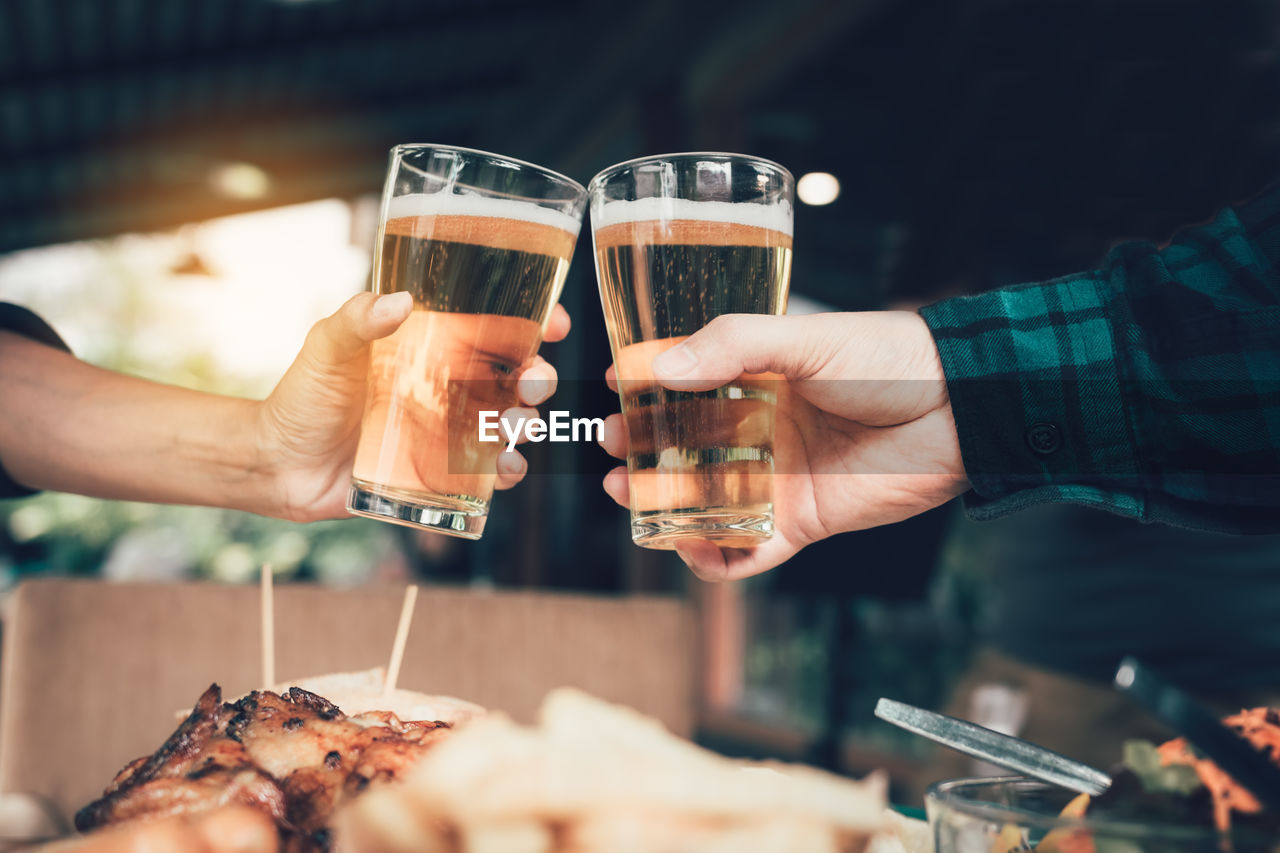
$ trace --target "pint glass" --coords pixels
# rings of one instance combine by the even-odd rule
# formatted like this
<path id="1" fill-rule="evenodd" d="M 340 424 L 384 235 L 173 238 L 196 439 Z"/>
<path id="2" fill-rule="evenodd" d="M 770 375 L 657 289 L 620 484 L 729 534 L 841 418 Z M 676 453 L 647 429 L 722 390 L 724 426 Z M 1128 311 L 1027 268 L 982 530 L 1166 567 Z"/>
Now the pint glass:
<path id="1" fill-rule="evenodd" d="M 540 167 L 478 151 L 444 146 L 403 145 L 392 148 L 375 252 L 371 289 L 380 294 L 408 291 L 413 294 L 413 313 L 395 333 L 372 344 L 365 409 L 347 507 L 352 513 L 477 540 L 483 531 L 496 478 L 496 461 L 505 444 L 480 442 L 478 426 L 481 411 L 501 411 L 517 404 L 515 377 L 534 357 L 565 279 L 586 203 L 585 190 L 574 181 Z"/>
<path id="2" fill-rule="evenodd" d="M 616 165 L 595 176 L 590 186 L 594 247 L 601 298 L 611 345 L 629 443 L 628 460 L 633 541 L 644 547 L 670 549 L 682 538 L 706 539 L 728 547 L 749 547 L 768 539 L 773 533 L 773 446 L 777 377 L 747 374 L 713 392 L 672 392 L 655 383 L 651 369 L 653 359 L 720 315 L 736 313 L 782 314 L 786 307 L 791 259 L 793 179 L 787 169 L 763 159 L 721 153 L 689 153 L 641 159 Z"/>

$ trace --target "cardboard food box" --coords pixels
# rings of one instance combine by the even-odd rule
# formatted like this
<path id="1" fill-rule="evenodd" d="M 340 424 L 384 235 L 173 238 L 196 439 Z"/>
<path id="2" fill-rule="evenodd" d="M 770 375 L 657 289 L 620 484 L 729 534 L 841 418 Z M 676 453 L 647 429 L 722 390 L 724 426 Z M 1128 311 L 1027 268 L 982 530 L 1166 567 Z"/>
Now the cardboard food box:
<path id="1" fill-rule="evenodd" d="M 16 592 L 4 627 L 0 706 L 0 790 L 46 797 L 66 816 L 97 796 L 126 762 L 154 751 L 176 726 L 174 711 L 191 705 L 211 681 L 220 683 L 229 698 L 259 686 L 262 652 L 258 588 L 204 584 L 111 584 L 93 581 L 43 580 L 23 584 Z M 675 733 L 687 736 L 694 725 L 697 642 L 692 608 L 679 599 L 645 596 L 617 598 L 541 593 L 425 588 L 419 594 L 399 680 L 402 688 L 461 697 L 528 722 L 549 689 L 569 684 L 658 718 Z M 403 597 L 402 588 L 337 589 L 312 586 L 282 586 L 275 589 L 276 674 L 279 681 L 330 672 L 361 670 L 387 663 Z"/>

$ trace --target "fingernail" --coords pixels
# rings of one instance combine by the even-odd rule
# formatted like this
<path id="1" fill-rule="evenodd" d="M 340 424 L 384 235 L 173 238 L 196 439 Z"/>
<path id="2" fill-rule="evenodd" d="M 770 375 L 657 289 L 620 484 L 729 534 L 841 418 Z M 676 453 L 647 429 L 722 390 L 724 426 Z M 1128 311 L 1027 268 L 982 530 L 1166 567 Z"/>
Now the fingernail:
<path id="1" fill-rule="evenodd" d="M 654 359 L 652 366 L 654 372 L 673 378 L 689 374 L 698 365 L 698 357 L 686 346 L 682 344 L 671 348 Z"/>
<path id="2" fill-rule="evenodd" d="M 375 302 L 371 311 L 371 316 L 377 321 L 387 320 L 402 316 L 407 309 L 412 306 L 412 294 L 406 291 L 382 295 Z"/>
<path id="3" fill-rule="evenodd" d="M 685 565 L 688 568 L 693 569 L 693 563 L 691 559 L 677 547 L 674 549 L 676 554 Z"/>

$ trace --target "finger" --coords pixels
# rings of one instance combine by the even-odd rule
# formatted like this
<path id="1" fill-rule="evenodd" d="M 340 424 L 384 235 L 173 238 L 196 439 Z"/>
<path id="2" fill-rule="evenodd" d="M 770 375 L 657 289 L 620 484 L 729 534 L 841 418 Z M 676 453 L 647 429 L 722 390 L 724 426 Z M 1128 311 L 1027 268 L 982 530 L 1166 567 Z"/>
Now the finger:
<path id="1" fill-rule="evenodd" d="M 412 295 L 407 292 L 382 295 L 366 292 L 351 298 L 333 314 L 317 322 L 308 333 L 304 349 L 311 357 L 330 362 L 344 362 L 359 354 L 369 342 L 389 335 L 401 325 L 411 312 L 413 304 Z"/>
<path id="2" fill-rule="evenodd" d="M 218 809 L 195 818 L 195 830 L 206 849 L 220 853 L 272 853 L 278 848 L 278 835 L 274 822 L 260 811 L 244 806 L 233 806 Z"/>
<path id="3" fill-rule="evenodd" d="M 703 580 L 712 582 L 725 580 L 726 560 L 722 550 L 709 541 L 691 539 L 677 543 L 675 549 L 677 555 L 696 576 Z"/>
<path id="4" fill-rule="evenodd" d="M 619 412 L 605 418 L 603 433 L 600 445 L 608 454 L 617 458 L 625 458 L 628 447 L 628 438 L 623 417 Z"/>
<path id="5" fill-rule="evenodd" d="M 676 553 L 697 577 L 707 582 L 720 582 L 737 580 L 753 576 L 773 568 L 785 561 L 796 550 L 779 536 L 775 537 L 757 548 L 720 548 L 711 542 L 703 540 L 682 540 L 676 546 Z"/>
<path id="6" fill-rule="evenodd" d="M 497 458 L 497 471 L 498 475 L 495 485 L 496 489 L 509 489 L 521 481 L 527 473 L 527 462 L 518 451 L 503 451 Z"/>
<path id="7" fill-rule="evenodd" d="M 538 417 L 538 412 L 535 408 L 521 407 L 511 407 L 501 413 L 500 418 L 506 423 L 502 428 L 503 437 L 508 436 L 518 427 L 519 431 L 516 441 L 517 444 L 522 444 L 528 441 L 525 427 L 531 419 Z"/>
<path id="8" fill-rule="evenodd" d="M 611 364 L 607 370 L 605 376 L 605 380 L 609 388 L 616 393 L 618 393 L 617 375 L 615 365 Z"/>
<path id="9" fill-rule="evenodd" d="M 745 373 L 779 373 L 794 381 L 809 378 L 819 366 L 817 343 L 823 339 L 813 334 L 805 322 L 812 318 L 765 315 L 736 314 L 719 317 L 678 345 L 667 350 L 654 359 L 652 366 L 655 376 L 664 386 L 677 390 L 706 390 L 720 386 Z"/>
<path id="10" fill-rule="evenodd" d="M 141 822 L 129 822 L 106 827 L 92 834 L 70 839 L 57 848 L 67 853 L 138 853 L 142 851 L 181 851 L 192 850 L 201 851 L 203 847 L 193 831 L 179 818 L 172 816 L 156 820 Z"/>
<path id="11" fill-rule="evenodd" d="M 532 365 L 521 373 L 517 381 L 518 398 L 520 403 L 527 406 L 537 406 L 549 399 L 555 391 L 558 383 L 558 374 L 554 367 L 543 358 L 537 357 Z"/>
<path id="12" fill-rule="evenodd" d="M 554 343 L 566 338 L 571 328 L 571 321 L 570 316 L 565 308 L 557 303 L 554 307 L 548 321 L 546 330 L 543 337 L 545 342 Z"/>
<path id="13" fill-rule="evenodd" d="M 625 508 L 629 508 L 629 494 L 628 475 L 626 467 L 619 466 L 608 472 L 603 481 L 604 490 L 616 503 Z"/>

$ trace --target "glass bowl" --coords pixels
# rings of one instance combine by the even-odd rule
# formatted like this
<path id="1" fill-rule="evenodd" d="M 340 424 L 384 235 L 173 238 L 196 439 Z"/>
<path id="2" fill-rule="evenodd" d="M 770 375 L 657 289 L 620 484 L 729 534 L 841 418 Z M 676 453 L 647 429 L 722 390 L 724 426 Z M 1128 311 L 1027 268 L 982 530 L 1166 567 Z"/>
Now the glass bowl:
<path id="1" fill-rule="evenodd" d="M 1170 822 L 1148 822 L 1129 819 L 1108 819 L 1104 814 L 1075 818 L 1059 816 L 1065 806 L 1080 795 L 1059 787 L 1020 776 L 961 779 L 941 782 L 930 787 L 925 798 L 926 811 L 934 841 L 934 853 L 1193 853 L 1280 853 L 1280 839 L 1239 832 L 1227 836 L 1208 827 Z"/>

